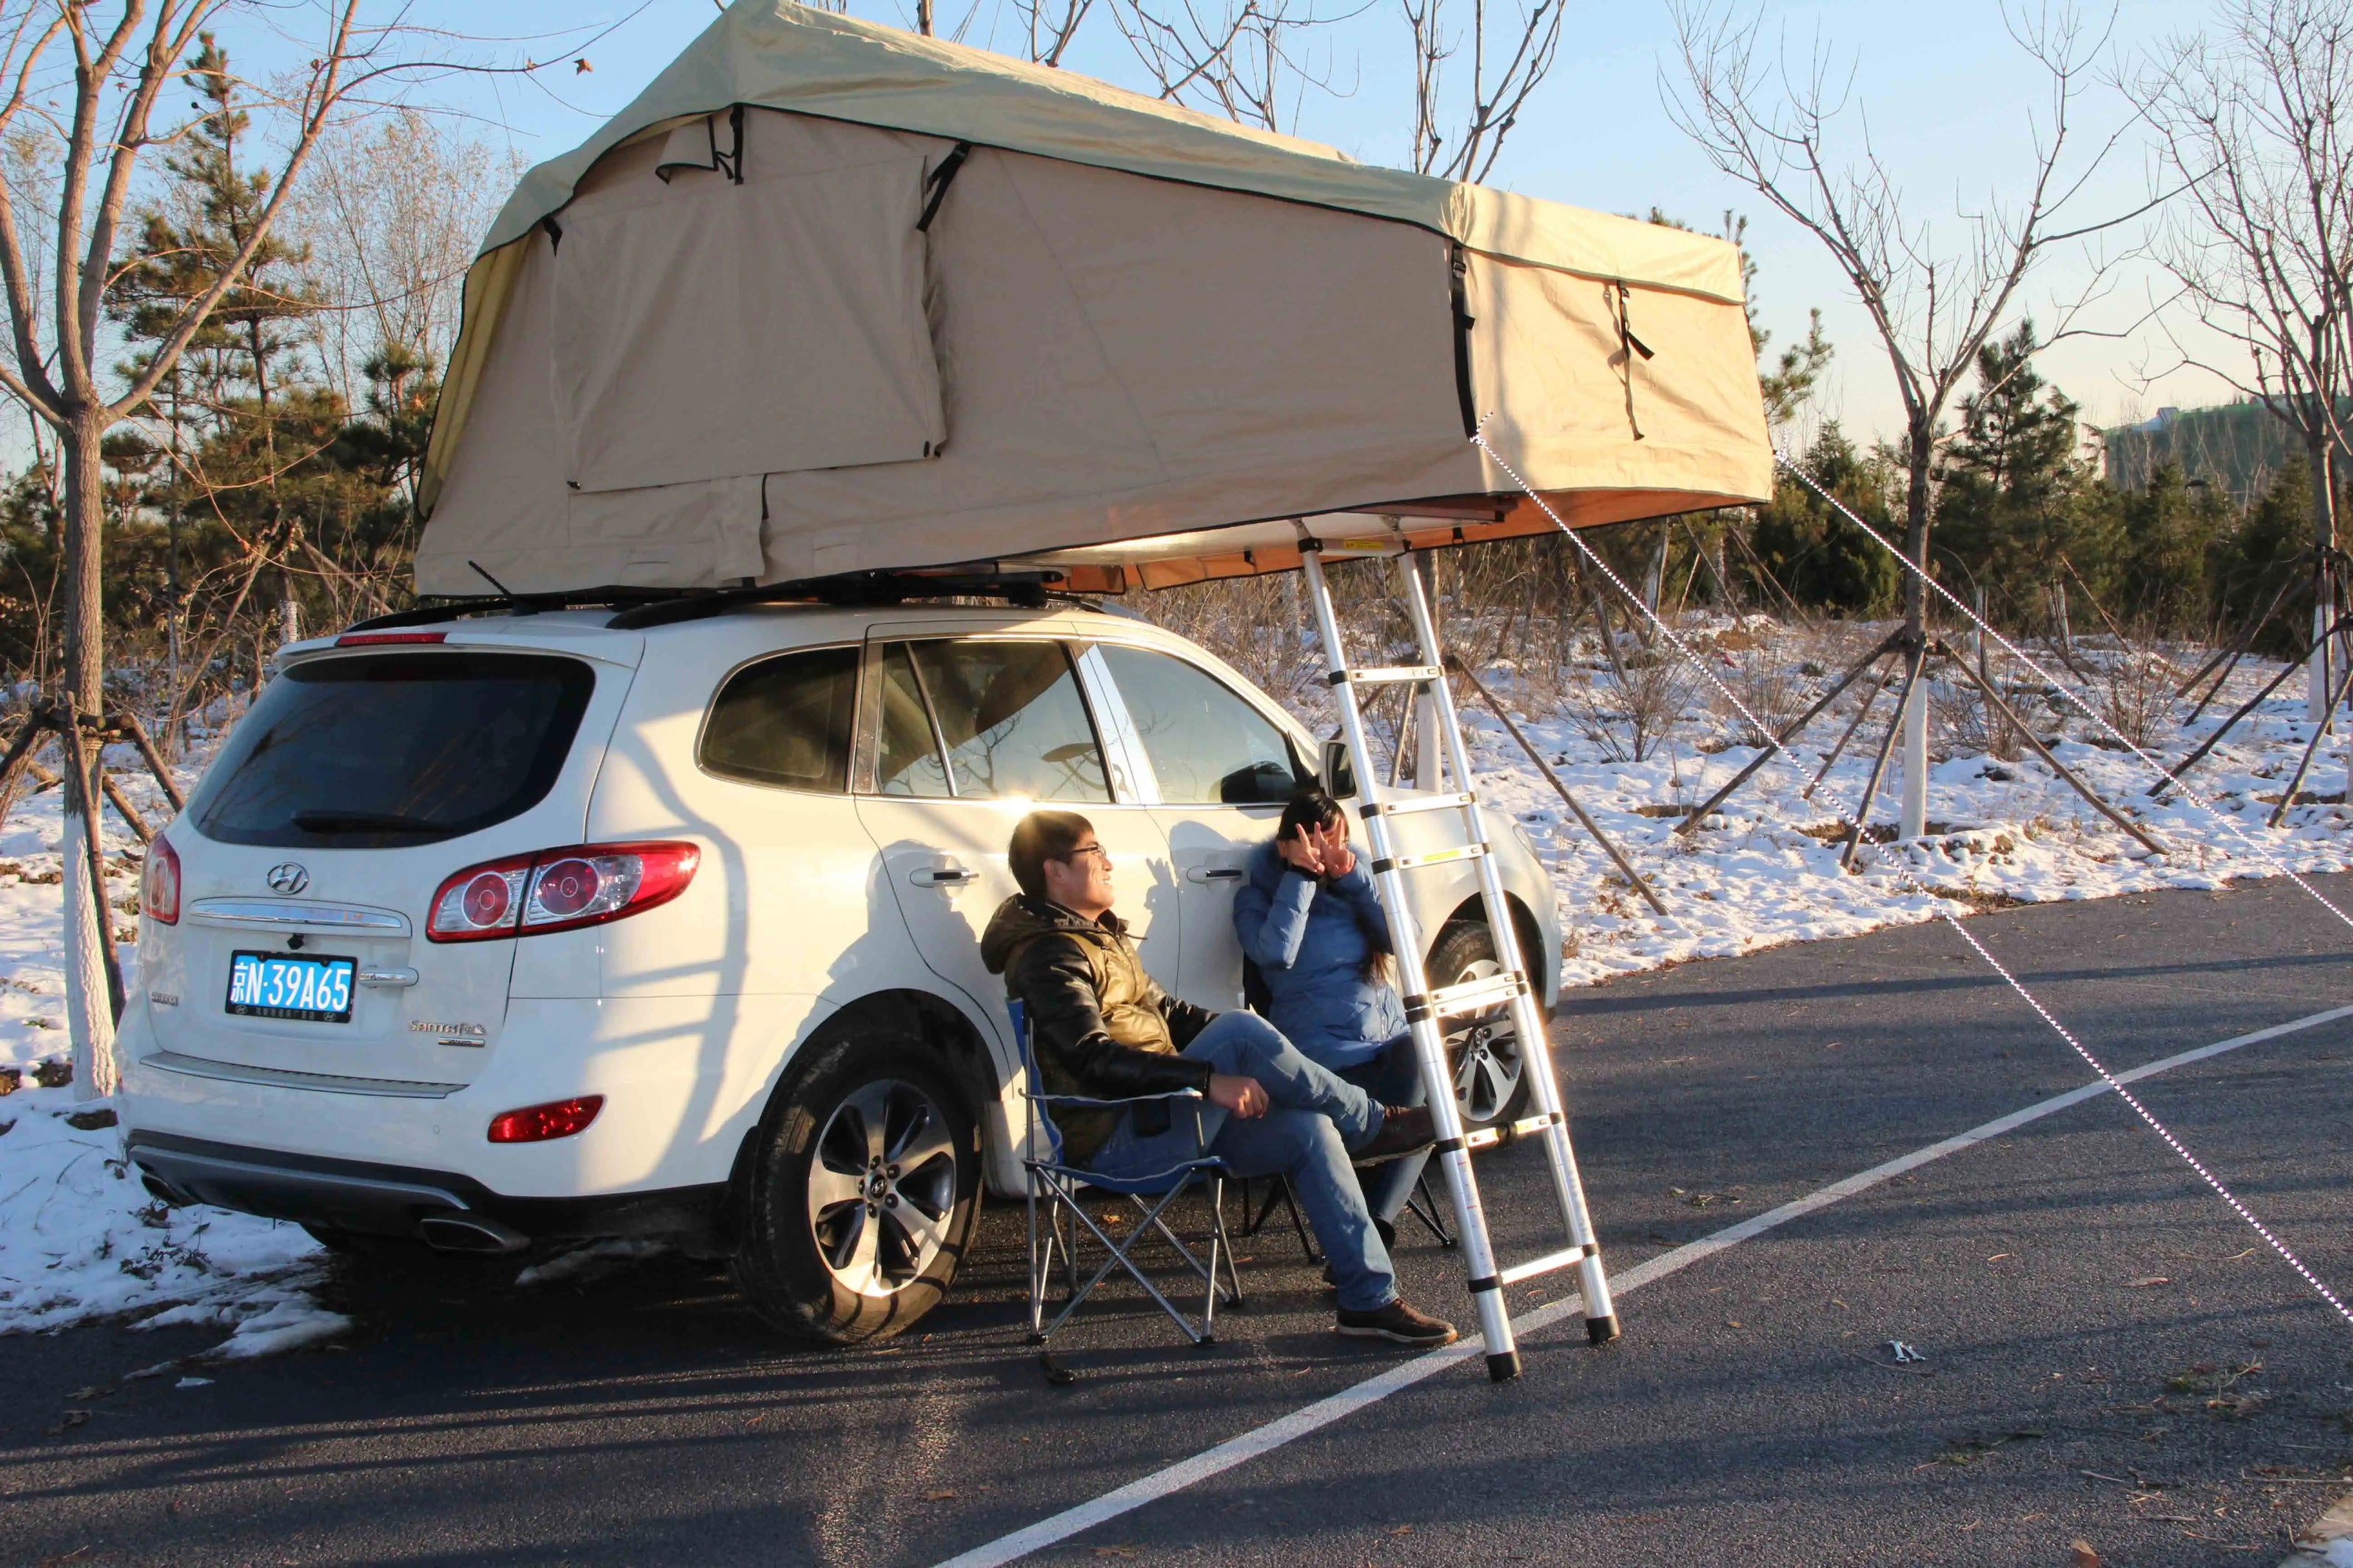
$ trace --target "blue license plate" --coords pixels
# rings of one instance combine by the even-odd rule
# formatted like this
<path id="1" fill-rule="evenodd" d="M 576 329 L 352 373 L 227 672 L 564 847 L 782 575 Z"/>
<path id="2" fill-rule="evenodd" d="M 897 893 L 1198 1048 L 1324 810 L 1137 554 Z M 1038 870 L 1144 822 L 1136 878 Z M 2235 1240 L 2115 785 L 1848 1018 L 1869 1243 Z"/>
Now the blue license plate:
<path id="1" fill-rule="evenodd" d="M 226 1010 L 228 1014 L 283 1019 L 342 1023 L 350 1021 L 356 960 L 334 957 L 313 958 L 250 952 L 233 952 Z"/>

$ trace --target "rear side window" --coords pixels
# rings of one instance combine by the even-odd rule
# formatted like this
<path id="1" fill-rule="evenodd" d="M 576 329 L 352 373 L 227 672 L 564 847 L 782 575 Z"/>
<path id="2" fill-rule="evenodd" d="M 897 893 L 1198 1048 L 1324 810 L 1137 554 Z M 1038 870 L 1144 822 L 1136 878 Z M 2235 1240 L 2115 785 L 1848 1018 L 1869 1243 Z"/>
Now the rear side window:
<path id="1" fill-rule="evenodd" d="M 1165 653 L 1103 643 L 1098 648 L 1113 677 L 1160 787 L 1161 799 L 1167 804 L 1261 804 L 1286 801 L 1298 787 L 1313 780 L 1282 732 L 1261 712 L 1207 672 Z"/>
<path id="2" fill-rule="evenodd" d="M 892 644 L 885 651 L 878 787 L 881 793 L 980 798 L 1020 797 L 1041 802 L 1111 800 L 1102 752 L 1066 650 L 1056 642 L 973 640 Z"/>
<path id="3" fill-rule="evenodd" d="M 196 830 L 219 842 L 285 847 L 397 847 L 432 843 L 474 832 L 520 815 L 545 797 L 562 769 L 595 683 L 593 672 L 580 660 L 550 656 L 448 651 L 349 656 L 301 662 L 273 679 L 237 726 L 192 809 Z"/>
<path id="4" fill-rule="evenodd" d="M 771 658 L 745 668 L 730 678 L 714 700 L 702 737 L 700 758 L 704 768 L 722 775 L 785 788 L 837 793 L 846 791 L 856 705 L 860 648 L 851 647 L 818 649 Z"/>

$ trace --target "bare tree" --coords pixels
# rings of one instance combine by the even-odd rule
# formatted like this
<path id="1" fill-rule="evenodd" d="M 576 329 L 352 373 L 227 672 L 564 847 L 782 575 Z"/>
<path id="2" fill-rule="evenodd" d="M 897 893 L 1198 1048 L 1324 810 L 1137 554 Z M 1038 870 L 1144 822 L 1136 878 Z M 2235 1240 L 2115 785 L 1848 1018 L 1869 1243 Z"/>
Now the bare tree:
<path id="1" fill-rule="evenodd" d="M 1093 0 L 1014 0 L 1016 9 L 1025 23 L 1028 56 L 1033 62 L 1057 68 L 1092 8 Z"/>
<path id="2" fill-rule="evenodd" d="M 1508 21 L 1490 15 L 1490 0 L 1468 0 L 1467 45 L 1461 13 L 1448 10 L 1448 0 L 1399 0 L 1413 41 L 1415 73 L 1413 166 L 1416 171 L 1463 181 L 1482 182 L 1492 171 L 1518 115 L 1556 62 L 1565 12 L 1564 0 L 1522 0 Z M 1464 56 L 1468 90 L 1450 90 L 1448 63 Z"/>
<path id="3" fill-rule="evenodd" d="M 2348 450 L 2348 397 L 2353 397 L 2353 5 L 2347 0 L 2225 0 L 2217 37 L 2179 37 L 2162 47 L 2133 84 L 2134 94 L 2156 133 L 2167 171 L 2188 189 L 2158 239 L 2158 253 L 2207 340 L 2180 349 L 2182 363 L 2208 371 L 2262 405 L 2295 434 L 2312 471 L 2316 647 L 2309 689 L 2316 715 L 2327 700 L 2326 649 L 2316 642 L 2340 586 L 2334 570 L 2336 459 Z"/>
<path id="4" fill-rule="evenodd" d="M 315 53 L 287 87 L 256 101 L 280 119 L 283 157 L 238 253 L 228 258 L 212 287 L 190 300 L 136 371 L 115 382 L 101 361 L 102 306 L 142 156 L 184 136 L 187 123 L 158 118 L 166 91 L 182 74 L 200 34 L 254 0 L 0 0 L 0 145 L 12 149 L 10 178 L 0 179 L 0 286 L 5 286 L 9 342 L 0 356 L 0 387 L 55 432 L 61 448 L 64 501 L 60 699 L 87 723 L 104 712 L 100 564 L 104 507 L 100 441 L 111 427 L 147 404 L 265 246 L 300 174 L 330 121 L 394 75 L 426 64 L 403 52 L 415 34 L 406 27 L 363 26 L 360 0 L 322 0 Z M 86 837 L 81 802 L 94 798 L 88 747 L 77 735 L 65 827 L 69 1015 L 79 1084 L 107 1089 L 113 1019 L 102 981 L 105 910 L 93 908 L 95 881 L 79 858 Z M 15 172 L 26 165 L 55 169 L 48 199 Z"/>
<path id="5" fill-rule="evenodd" d="M 1907 476 L 1905 553 L 1926 569 L 1933 504 L 1931 482 L 1943 414 L 1983 344 L 2013 308 L 2031 269 L 2052 247 L 2088 238 L 2143 215 L 2156 203 L 2090 221 L 2075 222 L 2074 210 L 2093 174 L 2117 143 L 2122 129 L 2077 155 L 2073 115 L 2106 40 L 2068 8 L 2004 17 L 2014 40 L 2044 78 L 2045 104 L 2032 119 L 2032 154 L 2014 183 L 1996 188 L 1982 205 L 1957 210 L 1959 243 L 1940 249 L 1934 226 L 1907 209 L 1900 179 L 1873 148 L 1865 124 L 1852 160 L 1832 145 L 1852 100 L 1820 46 L 1799 69 L 1761 47 L 1762 14 L 1745 20 L 1713 0 L 1671 0 L 1684 79 L 1668 87 L 1669 113 L 1718 169 L 1747 184 L 1828 248 L 1870 317 L 1896 382 L 1905 423 L 1898 450 Z M 1917 701 L 1906 712 L 1904 828 L 1906 837 L 1924 831 L 1926 709 Z M 2103 265 L 2077 299 L 2057 308 L 2052 341 L 2081 333 L 2080 313 L 2096 296 Z M 1906 633 L 1915 643 L 1925 637 L 1925 584 L 1906 574 Z"/>
<path id="6" fill-rule="evenodd" d="M 1313 0 L 1249 0 L 1206 8 L 1198 0 L 1111 0 L 1109 14 L 1164 98 L 1240 122 L 1282 132 L 1295 121 L 1305 93 L 1329 84 L 1304 41 L 1313 34 L 1356 13 L 1321 13 Z M 1082 8 L 1079 0 L 1062 0 L 1074 15 Z"/>
<path id="7" fill-rule="evenodd" d="M 388 350 L 426 367 L 441 364 L 456 332 L 462 280 L 481 235 L 522 167 L 519 154 L 501 155 L 456 125 L 415 108 L 404 106 L 369 121 L 337 124 L 327 131 L 285 216 L 290 236 L 311 254 L 308 271 L 326 304 L 311 317 L 327 379 L 353 408 L 363 401 L 364 363 Z"/>

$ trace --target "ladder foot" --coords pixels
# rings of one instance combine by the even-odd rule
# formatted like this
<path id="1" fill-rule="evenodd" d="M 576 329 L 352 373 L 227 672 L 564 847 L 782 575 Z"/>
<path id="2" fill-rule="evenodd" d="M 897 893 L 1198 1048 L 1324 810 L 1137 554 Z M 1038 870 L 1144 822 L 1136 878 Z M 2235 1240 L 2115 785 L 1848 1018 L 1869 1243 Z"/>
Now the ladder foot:
<path id="1" fill-rule="evenodd" d="M 1519 1375 L 1522 1370 L 1520 1356 L 1515 1350 L 1496 1353 L 1489 1353 L 1485 1358 L 1491 1381 L 1499 1383 L 1508 1381 Z"/>
<path id="2" fill-rule="evenodd" d="M 1587 1319 L 1587 1323 L 1589 1343 L 1598 1347 L 1618 1340 L 1621 1331 L 1617 1315 L 1613 1313 L 1605 1317 Z"/>

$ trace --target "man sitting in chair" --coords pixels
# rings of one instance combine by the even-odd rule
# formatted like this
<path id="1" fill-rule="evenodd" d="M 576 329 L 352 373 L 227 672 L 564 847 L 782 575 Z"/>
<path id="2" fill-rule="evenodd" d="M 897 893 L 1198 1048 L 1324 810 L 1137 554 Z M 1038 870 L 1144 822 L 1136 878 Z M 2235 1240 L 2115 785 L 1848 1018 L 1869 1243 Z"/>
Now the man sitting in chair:
<path id="1" fill-rule="evenodd" d="M 1048 1092 L 1113 1100 L 1190 1089 L 1201 1092 L 1200 1137 L 1237 1176 L 1287 1175 L 1329 1260 L 1338 1293 L 1337 1333 L 1425 1347 L 1453 1342 L 1453 1326 L 1413 1310 L 1398 1296 L 1392 1267 L 1352 1170 L 1352 1160 L 1384 1159 L 1428 1146 L 1433 1135 L 1427 1108 L 1388 1108 L 1301 1054 L 1269 1023 L 1250 1012 L 1212 1013 L 1169 996 L 1146 974 L 1123 922 L 1113 913 L 1113 865 L 1089 821 L 1072 812 L 1034 811 L 1016 826 L 1008 858 L 1021 891 L 997 909 L 982 939 L 983 960 L 1026 1007 L 1038 1064 Z M 1068 1108 L 1055 1118 L 1069 1163 L 1124 1180 L 1169 1169 L 1198 1155 L 1191 1118 L 1168 1119 L 1164 1101 L 1118 1111 Z"/>

